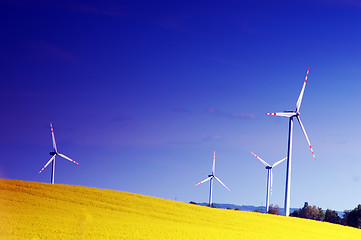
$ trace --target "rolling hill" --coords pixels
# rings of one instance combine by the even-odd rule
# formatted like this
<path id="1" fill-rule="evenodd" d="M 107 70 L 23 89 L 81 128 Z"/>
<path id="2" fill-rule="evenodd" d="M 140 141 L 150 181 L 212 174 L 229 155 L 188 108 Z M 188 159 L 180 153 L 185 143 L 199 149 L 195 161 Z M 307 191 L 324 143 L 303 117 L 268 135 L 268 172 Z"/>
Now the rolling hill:
<path id="1" fill-rule="evenodd" d="M 0 240 L 25 239 L 29 240 L 50 239 L 63 240 L 80 239 L 202 239 L 340 239 L 361 239 L 361 230 L 353 228 L 317 221 L 249 212 L 210 208 L 135 194 L 123 192 L 70 185 L 50 184 L 4 179 L 0 179 Z"/>

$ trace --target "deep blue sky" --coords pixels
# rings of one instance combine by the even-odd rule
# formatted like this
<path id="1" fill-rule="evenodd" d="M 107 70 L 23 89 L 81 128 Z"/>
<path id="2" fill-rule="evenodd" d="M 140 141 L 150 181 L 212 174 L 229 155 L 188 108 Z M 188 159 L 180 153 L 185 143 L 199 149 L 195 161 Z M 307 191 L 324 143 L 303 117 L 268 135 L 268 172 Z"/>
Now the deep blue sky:
<path id="1" fill-rule="evenodd" d="M 301 109 L 301 116 L 317 157 L 314 161 L 299 126 L 295 123 L 292 177 L 291 207 L 301 207 L 305 201 L 323 208 L 341 210 L 355 208 L 361 201 L 361 163 L 360 118 L 361 96 L 361 2 L 354 0 L 276 1 L 79 1 L 18 1 L 0 0 L 0 77 L 1 81 L 0 96 L 0 177 L 49 183 L 51 168 L 38 175 L 39 171 L 49 159 L 52 148 L 49 121 L 53 123 L 59 151 L 79 162 L 79 167 L 58 157 L 55 182 L 119 190 L 187 202 L 208 202 L 209 183 L 193 187 L 211 173 L 212 155 L 216 149 L 216 174 L 232 191 L 227 191 L 216 182 L 214 188 L 214 202 L 260 205 L 265 203 L 266 171 L 261 163 L 250 154 L 251 150 L 271 164 L 287 155 L 288 118 L 267 116 L 263 113 L 294 109 L 308 66 L 310 71 Z M 274 185 L 271 203 L 283 206 L 286 164 L 282 163 L 274 169 Z"/>

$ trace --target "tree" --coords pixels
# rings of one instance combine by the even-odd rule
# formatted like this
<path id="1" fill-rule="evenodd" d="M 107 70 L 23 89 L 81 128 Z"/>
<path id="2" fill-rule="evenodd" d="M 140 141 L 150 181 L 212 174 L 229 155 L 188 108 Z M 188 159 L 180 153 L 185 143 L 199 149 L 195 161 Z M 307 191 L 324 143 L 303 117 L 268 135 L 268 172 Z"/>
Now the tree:
<path id="1" fill-rule="evenodd" d="M 299 217 L 299 213 L 300 209 L 295 209 L 297 210 L 293 210 L 295 211 L 289 215 L 292 217 Z"/>
<path id="2" fill-rule="evenodd" d="M 327 209 L 325 214 L 324 221 L 327 222 L 338 224 L 342 223 L 341 222 L 341 219 L 336 211 L 328 209 Z"/>
<path id="3" fill-rule="evenodd" d="M 350 226 L 357 228 L 361 228 L 361 204 L 359 204 L 356 208 L 350 211 L 345 211 L 344 213 L 344 217 L 343 222 L 345 225 Z"/>
<path id="4" fill-rule="evenodd" d="M 320 221 L 324 221 L 325 216 L 325 212 L 321 209 L 323 208 L 318 208 L 318 218 L 316 220 Z"/>
<path id="5" fill-rule="evenodd" d="M 269 212 L 269 214 L 280 215 L 280 210 L 278 205 L 272 206 L 274 205 L 270 205 L 269 208 L 268 214 Z"/>
<path id="6" fill-rule="evenodd" d="M 308 202 L 305 202 L 304 207 L 294 211 L 290 216 L 303 218 L 316 220 L 323 221 L 325 214 L 322 209 L 323 208 L 317 208 L 315 205 L 311 207 L 312 206 L 309 206 Z"/>

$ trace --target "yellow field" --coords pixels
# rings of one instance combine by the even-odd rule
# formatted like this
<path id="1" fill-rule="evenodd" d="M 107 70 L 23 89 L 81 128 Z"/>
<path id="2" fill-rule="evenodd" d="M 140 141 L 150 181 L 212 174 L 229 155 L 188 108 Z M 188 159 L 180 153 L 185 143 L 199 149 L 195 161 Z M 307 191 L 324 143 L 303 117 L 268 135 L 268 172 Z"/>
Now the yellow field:
<path id="1" fill-rule="evenodd" d="M 14 180 L 0 179 L 0 240 L 7 240 L 28 239 L 26 240 L 44 239 L 58 240 L 85 239 L 180 239 L 318 239 L 361 239 L 361 230 L 343 226 L 309 220 L 264 214 L 230 210 L 215 209 L 135 194 L 77 186 L 39 183 Z"/>

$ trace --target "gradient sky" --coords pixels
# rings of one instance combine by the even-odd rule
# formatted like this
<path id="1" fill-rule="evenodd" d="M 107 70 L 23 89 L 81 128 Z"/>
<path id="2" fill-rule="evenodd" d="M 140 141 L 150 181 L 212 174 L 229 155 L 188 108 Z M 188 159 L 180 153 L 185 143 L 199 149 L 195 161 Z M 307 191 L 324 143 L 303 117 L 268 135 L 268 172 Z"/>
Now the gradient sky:
<path id="1" fill-rule="evenodd" d="M 355 0 L 275 1 L 73 1 L 20 1 L 0 0 L 0 77 L 1 81 L 0 94 L 0 177 L 5 178 L 44 182 L 50 182 L 51 166 L 39 175 L 39 171 L 50 158 L 52 147 L 49 121 L 53 124 L 59 151 L 79 162 L 79 166 L 57 157 L 55 183 L 70 184 L 125 191 L 185 202 L 208 202 L 209 183 L 193 186 L 211 173 L 213 151 L 216 150 L 216 175 L 231 189 L 230 193 L 216 182 L 214 186 L 214 202 L 248 205 L 264 205 L 265 201 L 267 171 L 259 161 L 250 154 L 251 150 L 271 164 L 287 156 L 288 118 L 266 116 L 265 112 L 294 110 L 308 67 L 310 72 L 301 108 L 301 117 L 317 157 L 315 162 L 299 126 L 295 121 L 292 170 L 291 207 L 302 207 L 305 201 L 324 209 L 344 210 L 356 207 L 361 201 L 361 112 L 361 3 Z M 283 207 L 284 199 L 286 164 L 282 163 L 274 169 L 273 195 L 270 202 Z"/>

